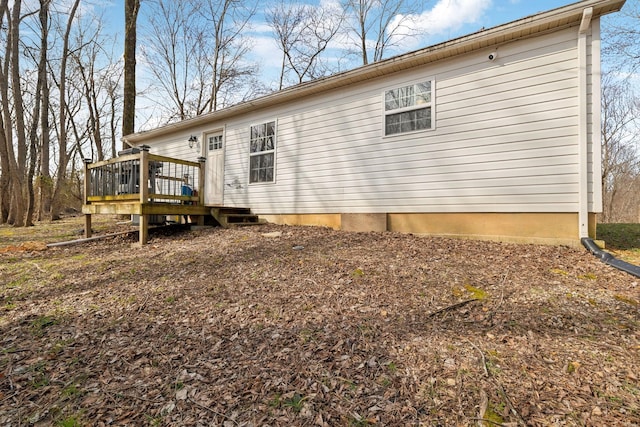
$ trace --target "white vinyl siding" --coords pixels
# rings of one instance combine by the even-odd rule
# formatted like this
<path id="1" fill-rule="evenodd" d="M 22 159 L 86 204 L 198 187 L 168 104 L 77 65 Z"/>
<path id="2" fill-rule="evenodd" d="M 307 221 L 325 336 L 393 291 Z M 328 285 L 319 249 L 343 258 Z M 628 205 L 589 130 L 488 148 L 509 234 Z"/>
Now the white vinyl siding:
<path id="1" fill-rule="evenodd" d="M 489 62 L 481 51 L 408 73 L 403 73 L 287 105 L 262 113 L 278 119 L 278 183 L 269 187 L 251 187 L 225 192 L 225 203 L 251 206 L 256 213 L 406 212 L 577 212 L 578 188 L 576 32 L 572 29 L 500 47 L 499 60 Z M 379 96 L 387 90 L 428 80 L 434 75 L 438 83 L 435 115 L 438 127 L 426 135 L 422 132 L 395 135 L 392 139 L 384 138 L 384 105 Z M 228 152 L 226 182 L 242 176 L 246 151 Z M 227 145 L 238 144 L 245 136 L 242 127 L 258 119 L 246 117 L 228 124 L 237 135 L 227 134 Z"/>
<path id="2" fill-rule="evenodd" d="M 238 116 L 223 123 L 211 123 L 209 129 L 225 126 L 225 181 L 224 204 L 228 206 L 249 206 L 257 214 L 390 212 L 578 212 L 578 103 L 577 28 L 568 28 L 554 33 L 473 52 L 416 69 L 387 76 Z M 434 81 L 432 88 L 433 129 L 428 132 L 411 132 L 384 137 L 384 92 L 424 81 Z M 250 185 L 251 125 L 270 122 L 277 118 L 277 150 L 274 155 L 278 179 L 268 185 Z M 495 49 L 500 53 L 496 61 L 488 61 L 486 55 Z M 592 146 L 599 135 L 589 135 Z M 187 133 L 180 144 L 186 146 Z"/>
<path id="3" fill-rule="evenodd" d="M 188 140 L 190 135 L 188 134 L 185 136 L 173 137 L 156 140 L 149 144 L 151 154 L 175 158 L 190 161 L 196 162 L 201 153 L 198 149 L 197 144 L 190 148 Z M 202 144 L 200 137 L 198 137 L 199 142 Z"/>

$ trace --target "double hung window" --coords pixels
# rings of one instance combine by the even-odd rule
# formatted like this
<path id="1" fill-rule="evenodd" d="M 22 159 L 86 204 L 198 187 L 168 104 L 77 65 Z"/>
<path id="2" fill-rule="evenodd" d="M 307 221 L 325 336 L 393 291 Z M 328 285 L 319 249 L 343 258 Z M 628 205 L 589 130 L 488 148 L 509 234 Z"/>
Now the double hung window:
<path id="1" fill-rule="evenodd" d="M 276 138 L 276 125 L 275 121 L 274 121 L 251 126 L 250 135 L 250 158 L 249 183 L 274 182 L 275 178 L 275 160 Z"/>
<path id="2" fill-rule="evenodd" d="M 433 95 L 432 97 L 433 84 L 431 80 L 386 91 L 384 103 L 385 117 L 385 136 L 408 132 L 431 129 L 433 128 Z"/>

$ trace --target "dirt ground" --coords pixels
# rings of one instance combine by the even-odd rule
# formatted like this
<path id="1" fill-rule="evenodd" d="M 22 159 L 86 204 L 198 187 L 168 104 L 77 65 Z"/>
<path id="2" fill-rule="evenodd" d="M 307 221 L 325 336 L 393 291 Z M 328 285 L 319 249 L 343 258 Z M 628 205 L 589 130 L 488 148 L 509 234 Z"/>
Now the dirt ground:
<path id="1" fill-rule="evenodd" d="M 47 425 L 339 426 L 640 426 L 640 280 L 605 265 L 582 249 L 432 238 L 390 233 L 348 233 L 322 228 L 263 225 L 244 228 L 152 233 L 150 244 L 140 248 L 134 235 L 45 250 L 40 243 L 23 243 L 0 253 L 0 426 Z"/>

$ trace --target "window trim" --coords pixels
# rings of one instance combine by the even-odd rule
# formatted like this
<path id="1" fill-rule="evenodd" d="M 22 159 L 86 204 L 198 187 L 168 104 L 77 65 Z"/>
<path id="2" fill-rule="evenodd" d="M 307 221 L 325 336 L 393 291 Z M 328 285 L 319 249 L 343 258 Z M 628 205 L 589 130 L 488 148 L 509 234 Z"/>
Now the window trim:
<path id="1" fill-rule="evenodd" d="M 251 123 L 248 130 L 248 139 L 247 141 L 249 150 L 247 175 L 247 182 L 249 186 L 271 185 L 277 182 L 276 176 L 277 170 L 277 151 L 278 143 L 277 139 L 278 129 L 278 119 L 267 119 L 262 121 Z M 270 150 L 261 151 L 253 153 L 251 151 L 251 132 L 253 127 L 267 124 L 269 123 L 274 123 L 274 127 L 273 142 L 274 148 Z M 251 182 L 251 161 L 252 157 L 273 153 L 273 181 L 261 181 Z"/>
<path id="2" fill-rule="evenodd" d="M 395 85 L 394 87 L 387 88 L 383 90 L 381 98 L 382 114 L 382 138 L 392 138 L 404 135 L 412 135 L 418 133 L 436 131 L 436 125 L 435 115 L 436 109 L 436 78 L 432 76 L 422 79 L 418 79 Z M 431 99 L 429 103 L 407 107 L 403 107 L 392 110 L 386 110 L 386 96 L 387 92 L 409 86 L 410 86 L 428 82 L 431 82 Z M 387 134 L 386 130 L 386 120 L 387 116 L 421 109 L 431 107 L 430 113 L 431 127 L 423 129 Z"/>

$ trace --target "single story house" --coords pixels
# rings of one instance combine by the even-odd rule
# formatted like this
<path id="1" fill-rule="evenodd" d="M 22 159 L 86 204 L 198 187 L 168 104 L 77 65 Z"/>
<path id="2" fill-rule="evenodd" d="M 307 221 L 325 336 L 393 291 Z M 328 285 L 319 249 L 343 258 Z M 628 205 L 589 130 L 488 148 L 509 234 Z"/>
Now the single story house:
<path id="1" fill-rule="evenodd" d="M 280 224 L 317 225 L 347 230 L 393 231 L 513 241 L 579 245 L 580 237 L 595 237 L 596 214 L 601 212 L 600 73 L 600 16 L 620 10 L 626 0 L 585 0 L 402 55 L 293 87 L 221 110 L 122 138 L 131 146 L 149 145 L 151 154 L 189 160 L 205 157 L 204 202 L 207 206 L 247 207 L 267 221 Z"/>

